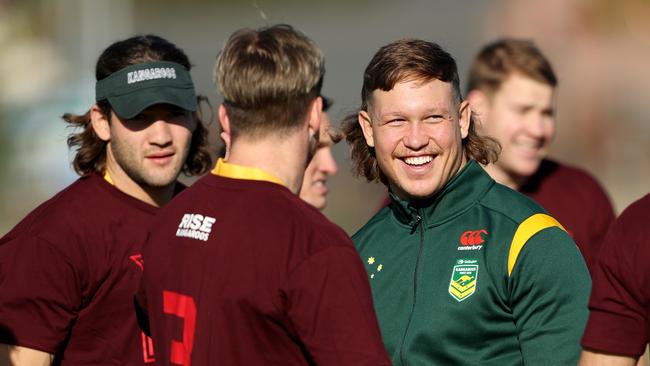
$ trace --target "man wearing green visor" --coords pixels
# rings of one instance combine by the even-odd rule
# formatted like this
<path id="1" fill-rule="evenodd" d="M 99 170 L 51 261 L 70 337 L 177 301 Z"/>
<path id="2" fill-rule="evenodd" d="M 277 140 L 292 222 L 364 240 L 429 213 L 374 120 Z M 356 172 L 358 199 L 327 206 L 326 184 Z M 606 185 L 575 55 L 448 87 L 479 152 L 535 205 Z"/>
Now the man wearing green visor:
<path id="1" fill-rule="evenodd" d="M 72 167 L 82 177 L 37 208 L 0 240 L 0 361 L 18 365 L 136 365 L 153 364 L 155 358 L 150 340 L 138 330 L 133 307 L 133 296 L 142 272 L 141 246 L 151 221 L 159 207 L 167 203 L 182 187 L 176 180 L 181 171 L 190 176 L 205 173 L 212 164 L 207 148 L 207 132 L 198 114 L 198 100 L 189 71 L 190 63 L 184 52 L 168 41 L 154 35 L 138 36 L 114 43 L 103 52 L 96 65 L 96 102 L 85 115 L 65 114 L 62 119 L 78 130 L 68 137 L 68 146 L 76 151 Z"/>

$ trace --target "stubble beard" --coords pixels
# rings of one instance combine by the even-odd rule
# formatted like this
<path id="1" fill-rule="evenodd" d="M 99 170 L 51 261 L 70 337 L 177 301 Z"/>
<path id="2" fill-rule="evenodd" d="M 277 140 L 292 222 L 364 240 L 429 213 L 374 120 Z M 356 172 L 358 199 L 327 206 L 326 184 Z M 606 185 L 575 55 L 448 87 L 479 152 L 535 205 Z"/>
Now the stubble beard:
<path id="1" fill-rule="evenodd" d="M 112 151 L 115 161 L 130 179 L 142 187 L 148 187 L 156 189 L 165 188 L 175 183 L 180 173 L 183 163 L 187 157 L 189 150 L 189 142 L 185 149 L 180 152 L 182 159 L 174 159 L 170 166 L 149 168 L 145 167 L 145 158 L 138 159 L 138 154 L 127 144 L 123 144 L 112 139 Z M 177 150 L 175 158 L 179 155 Z"/>

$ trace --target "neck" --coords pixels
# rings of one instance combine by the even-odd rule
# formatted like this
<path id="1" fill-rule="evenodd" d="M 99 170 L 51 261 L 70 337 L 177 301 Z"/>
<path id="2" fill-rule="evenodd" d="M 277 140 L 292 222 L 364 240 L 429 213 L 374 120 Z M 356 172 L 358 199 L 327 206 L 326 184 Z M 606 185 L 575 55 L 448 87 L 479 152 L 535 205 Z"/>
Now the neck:
<path id="1" fill-rule="evenodd" d="M 519 190 L 523 185 L 526 181 L 526 178 L 511 175 L 501 169 L 494 164 L 489 164 L 482 167 L 488 172 L 488 173 L 495 181 L 508 187 L 515 190 Z"/>
<path id="2" fill-rule="evenodd" d="M 258 168 L 280 179 L 296 195 L 300 190 L 306 165 L 308 147 L 308 141 L 305 137 L 308 133 L 302 129 L 297 129 L 293 132 L 288 134 L 272 134 L 253 139 L 243 136 L 239 137 L 232 142 L 227 162 L 239 165 Z"/>
<path id="3" fill-rule="evenodd" d="M 169 185 L 161 187 L 154 187 L 142 185 L 136 182 L 117 164 L 111 159 L 107 159 L 106 170 L 110 178 L 110 182 L 119 190 L 128 195 L 155 207 L 161 207 L 167 203 L 172 199 L 175 189 L 175 181 Z"/>

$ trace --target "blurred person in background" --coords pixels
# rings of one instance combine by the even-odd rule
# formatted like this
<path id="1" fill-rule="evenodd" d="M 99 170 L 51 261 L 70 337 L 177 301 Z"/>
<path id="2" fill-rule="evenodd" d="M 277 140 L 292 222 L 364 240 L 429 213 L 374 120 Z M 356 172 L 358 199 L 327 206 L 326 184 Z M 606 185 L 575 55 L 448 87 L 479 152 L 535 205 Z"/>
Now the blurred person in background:
<path id="1" fill-rule="evenodd" d="M 476 133 L 468 102 L 462 100 L 456 64 L 452 56 L 434 43 L 406 38 L 379 49 L 365 69 L 362 91 L 362 105 L 357 122 L 344 124 L 343 131 L 349 144 L 355 172 L 369 181 L 380 181 L 388 186 L 391 202 L 354 235 L 353 239 L 366 265 L 384 343 L 395 365 L 568 365 L 577 363 L 580 353 L 579 341 L 586 321 L 590 281 L 588 271 L 575 244 L 559 223 L 532 200 L 494 181 L 480 165 L 496 161 L 499 143 Z"/>
<path id="2" fill-rule="evenodd" d="M 314 155 L 306 168 L 302 184 L 299 195 L 299 197 L 318 209 L 323 210 L 327 204 L 327 195 L 329 191 L 327 184 L 328 178 L 336 174 L 338 169 L 336 162 L 332 154 L 332 147 L 342 139 L 342 134 L 331 124 L 331 120 L 327 112 L 333 102 L 323 96 L 323 111 L 321 121 L 320 137 Z"/>
<path id="3" fill-rule="evenodd" d="M 477 55 L 470 69 L 467 96 L 472 111 L 477 117 L 477 131 L 482 135 L 492 137 L 499 141 L 502 150 L 497 161 L 484 167 L 493 179 L 534 199 L 561 223 L 575 240 L 589 268 L 593 267 L 603 238 L 615 215 L 610 199 L 598 181 L 586 171 L 548 158 L 549 148 L 555 134 L 556 97 L 558 81 L 551 64 L 533 42 L 519 39 L 500 39 L 485 46 Z"/>
<path id="4" fill-rule="evenodd" d="M 259 29 L 241 29 L 232 34 L 219 54 L 214 74 L 223 102 L 219 109 L 219 118 L 228 143 L 227 159 L 219 159 L 214 169 L 187 189 L 159 214 L 144 250 L 145 266 L 141 288 L 137 296 L 143 326 L 152 332 L 156 352 L 156 361 L 162 364 L 207 365 L 390 365 L 382 344 L 367 278 L 358 254 L 345 232 L 330 222 L 315 208 L 297 197 L 306 167 L 315 152 L 320 135 L 322 108 L 321 89 L 325 70 L 321 51 L 309 38 L 289 25 L 276 25 Z"/>
<path id="5" fill-rule="evenodd" d="M 582 341 L 583 350 L 579 366 L 633 366 L 644 352 L 650 340 L 650 267 L 648 263 L 650 256 L 650 227 L 647 222 L 650 217 L 650 193 L 630 205 L 613 223 L 602 245 L 601 254 L 593 271 L 593 288 L 589 304 L 590 314 Z M 637 364 L 647 366 L 647 360 L 644 356 Z"/>
<path id="6" fill-rule="evenodd" d="M 96 64 L 96 102 L 85 115 L 64 114 L 63 119 L 71 126 L 81 130 L 69 135 L 68 146 L 76 151 L 72 165 L 81 178 L 35 209 L 0 240 L 0 356 L 14 365 L 143 365 L 155 362 L 150 342 L 137 327 L 132 300 L 142 272 L 141 248 L 150 223 L 160 206 L 165 205 L 183 187 L 176 181 L 180 171 L 194 176 L 206 172 L 212 164 L 207 148 L 207 132 L 197 111 L 199 103 L 190 74 L 191 65 L 186 54 L 171 42 L 154 35 L 134 37 L 114 43 L 104 50 Z"/>

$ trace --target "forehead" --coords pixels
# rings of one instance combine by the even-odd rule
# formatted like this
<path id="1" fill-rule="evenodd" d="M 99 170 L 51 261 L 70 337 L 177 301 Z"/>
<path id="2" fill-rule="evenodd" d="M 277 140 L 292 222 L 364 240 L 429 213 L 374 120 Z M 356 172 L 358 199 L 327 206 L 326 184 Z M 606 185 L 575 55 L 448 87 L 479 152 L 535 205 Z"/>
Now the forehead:
<path id="1" fill-rule="evenodd" d="M 385 91 L 378 89 L 374 90 L 371 95 L 370 106 L 374 111 L 380 115 L 394 113 L 403 113 L 408 111 L 431 110 L 450 110 L 454 103 L 454 94 L 453 87 L 451 83 L 441 81 L 437 79 L 424 81 L 416 80 L 410 80 L 399 82 L 390 91 Z"/>
<path id="2" fill-rule="evenodd" d="M 161 103 L 159 104 L 155 104 L 148 107 L 144 109 L 141 113 L 142 114 L 156 114 L 165 113 L 173 111 L 186 111 L 186 110 L 178 106 L 171 104 Z"/>
<path id="3" fill-rule="evenodd" d="M 494 92 L 494 97 L 516 101 L 520 100 L 523 101 L 530 99 L 540 102 L 545 102 L 550 103 L 555 93 L 555 88 L 547 83 L 544 83 L 518 73 L 514 73 L 504 80 L 499 89 Z"/>

